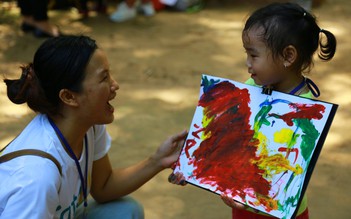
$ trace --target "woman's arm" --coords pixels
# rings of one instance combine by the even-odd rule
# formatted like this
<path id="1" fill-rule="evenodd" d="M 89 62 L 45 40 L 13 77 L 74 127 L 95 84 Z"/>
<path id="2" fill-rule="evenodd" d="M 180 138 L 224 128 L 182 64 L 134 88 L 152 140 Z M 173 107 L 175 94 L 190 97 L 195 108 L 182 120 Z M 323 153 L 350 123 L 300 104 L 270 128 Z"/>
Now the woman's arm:
<path id="1" fill-rule="evenodd" d="M 105 202 L 113 200 L 126 195 L 134 191 L 148 181 L 163 169 L 168 168 L 177 160 L 184 142 L 187 132 L 183 130 L 183 132 L 172 136 L 165 141 L 161 145 L 153 155 L 146 159 L 132 166 L 121 169 L 112 169 L 112 167 L 108 155 L 107 155 L 93 163 L 91 194 L 97 202 Z"/>

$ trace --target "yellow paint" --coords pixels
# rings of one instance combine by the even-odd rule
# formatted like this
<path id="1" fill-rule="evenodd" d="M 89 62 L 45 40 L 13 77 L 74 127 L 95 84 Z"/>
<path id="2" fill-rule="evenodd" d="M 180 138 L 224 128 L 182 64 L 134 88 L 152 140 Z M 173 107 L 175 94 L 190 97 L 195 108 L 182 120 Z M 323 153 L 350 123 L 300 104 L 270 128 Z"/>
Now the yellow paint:
<path id="1" fill-rule="evenodd" d="M 289 143 L 293 137 L 294 132 L 290 129 L 286 128 L 282 128 L 281 130 L 276 132 L 275 134 L 274 132 L 274 141 L 278 143 L 285 144 L 289 144 Z"/>
<path id="2" fill-rule="evenodd" d="M 204 112 L 204 115 L 202 119 L 202 124 L 203 128 L 206 128 L 208 125 L 209 124 L 211 123 L 214 118 L 215 117 L 208 118 Z M 210 137 L 211 136 L 211 132 L 205 133 L 206 132 L 202 132 L 202 135 L 200 137 L 202 141 Z"/>
<path id="3" fill-rule="evenodd" d="M 292 171 L 296 175 L 303 173 L 303 170 L 301 166 L 297 164 L 298 165 L 294 166 L 290 165 L 290 161 L 281 154 L 275 154 L 271 156 L 265 156 L 261 157 L 258 161 L 254 162 L 259 168 L 265 171 L 264 175 L 270 176 L 285 172 L 286 171 Z"/>
<path id="4" fill-rule="evenodd" d="M 252 160 L 251 162 L 259 167 L 260 169 L 265 171 L 263 175 L 268 178 L 270 178 L 277 174 L 282 173 L 286 171 L 292 171 L 296 175 L 302 174 L 304 169 L 299 165 L 294 166 L 290 165 L 290 161 L 285 157 L 281 154 L 268 155 L 268 151 L 267 147 L 268 143 L 268 140 L 266 136 L 260 132 L 257 132 L 256 135 L 257 140 L 259 140 L 258 148 L 259 154 L 258 153 L 259 160 Z M 274 140 L 280 143 L 285 143 L 292 138 L 293 132 L 289 129 L 283 129 L 279 132 L 275 133 Z"/>
<path id="5" fill-rule="evenodd" d="M 257 194 L 257 198 L 260 203 L 264 206 L 265 206 L 267 211 L 276 210 L 278 209 L 278 200 L 275 200 L 269 197 L 265 196 L 264 196 Z"/>
<path id="6" fill-rule="evenodd" d="M 268 156 L 268 151 L 267 149 L 268 141 L 267 137 L 263 134 L 261 133 L 263 132 L 257 132 L 256 134 L 256 138 L 259 142 L 258 148 L 259 154 L 260 157 L 264 156 Z"/>
<path id="7" fill-rule="evenodd" d="M 210 118 L 205 115 L 204 114 L 202 121 L 202 123 L 203 127 L 207 127 L 209 123 L 211 123 L 214 118 L 215 117 L 212 117 Z"/>

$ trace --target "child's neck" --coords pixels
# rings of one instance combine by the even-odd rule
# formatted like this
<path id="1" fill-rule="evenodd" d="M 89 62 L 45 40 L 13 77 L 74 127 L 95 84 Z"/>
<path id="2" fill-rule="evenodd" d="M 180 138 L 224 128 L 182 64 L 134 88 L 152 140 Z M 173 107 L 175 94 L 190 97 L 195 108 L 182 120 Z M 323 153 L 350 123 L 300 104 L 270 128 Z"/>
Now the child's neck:
<path id="1" fill-rule="evenodd" d="M 302 75 L 297 75 L 293 77 L 287 79 L 282 82 L 279 83 L 274 86 L 274 89 L 281 92 L 294 94 L 297 95 L 298 91 L 300 95 L 304 89 L 304 87 L 300 87 L 302 88 L 298 90 L 293 93 L 290 92 L 293 92 L 295 88 L 296 88 L 303 82 L 304 78 Z"/>

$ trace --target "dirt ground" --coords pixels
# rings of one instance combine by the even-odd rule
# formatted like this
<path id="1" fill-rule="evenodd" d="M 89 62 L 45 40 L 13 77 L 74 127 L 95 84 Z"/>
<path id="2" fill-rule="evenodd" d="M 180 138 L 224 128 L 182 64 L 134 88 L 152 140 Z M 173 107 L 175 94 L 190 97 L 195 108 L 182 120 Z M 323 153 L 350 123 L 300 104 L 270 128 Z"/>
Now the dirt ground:
<path id="1" fill-rule="evenodd" d="M 50 19 L 61 27 L 62 32 L 77 34 L 83 33 L 92 36 L 108 54 L 113 75 L 118 81 L 121 88 L 114 103 L 116 109 L 114 122 L 107 127 L 114 141 L 110 156 L 114 166 L 127 166 L 151 154 L 168 135 L 189 128 L 197 101 L 201 75 L 203 73 L 244 81 L 248 76 L 245 64 L 245 55 L 241 41 L 241 31 L 244 20 L 248 13 L 265 2 L 270 1 L 245 1 L 211 0 L 199 13 L 161 11 L 151 18 L 139 16 L 134 20 L 119 24 L 110 22 L 105 15 L 93 15 L 88 19 L 82 20 L 75 10 L 50 11 Z M 322 6 L 313 9 L 313 13 L 317 16 L 321 27 L 335 33 L 338 41 L 338 48 L 335 58 L 327 63 L 316 60 L 314 68 L 310 76 L 319 86 L 322 92 L 320 99 L 340 105 L 311 179 L 307 192 L 309 199 L 310 214 L 312 219 L 349 219 L 351 199 L 351 149 L 349 143 L 351 139 L 351 97 L 350 56 L 351 48 L 350 37 L 351 5 L 348 0 L 327 0 Z M 204 219 L 230 218 L 230 209 L 214 194 L 190 185 L 184 187 L 168 184 L 167 178 L 171 171 L 166 170 L 155 177 L 132 195 L 144 205 L 146 218 L 153 219 L 199 218 Z M 17 77 L 20 73 L 19 65 L 32 61 L 33 54 L 43 40 L 21 32 L 19 28 L 20 23 L 19 12 L 16 7 L 11 7 L 0 1 L 0 74 L 10 78 Z M 34 115 L 26 106 L 15 106 L 6 97 L 6 87 L 0 82 L 0 145 L 5 145 L 21 131 Z M 114 9 L 115 3 L 111 2 L 109 12 Z"/>

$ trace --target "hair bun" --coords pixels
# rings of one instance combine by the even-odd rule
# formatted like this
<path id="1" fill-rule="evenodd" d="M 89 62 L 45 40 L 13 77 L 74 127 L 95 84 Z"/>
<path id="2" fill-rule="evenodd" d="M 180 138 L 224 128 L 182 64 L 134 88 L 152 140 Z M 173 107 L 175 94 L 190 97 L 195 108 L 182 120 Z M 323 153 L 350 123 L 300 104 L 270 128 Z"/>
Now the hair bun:
<path id="1" fill-rule="evenodd" d="M 23 96 L 23 83 L 22 79 L 18 79 L 14 80 L 5 79 L 4 82 L 6 83 L 7 89 L 7 95 L 8 97 L 11 101 L 12 102 L 16 104 L 22 104 L 26 102 L 26 98 L 24 94 Z"/>

